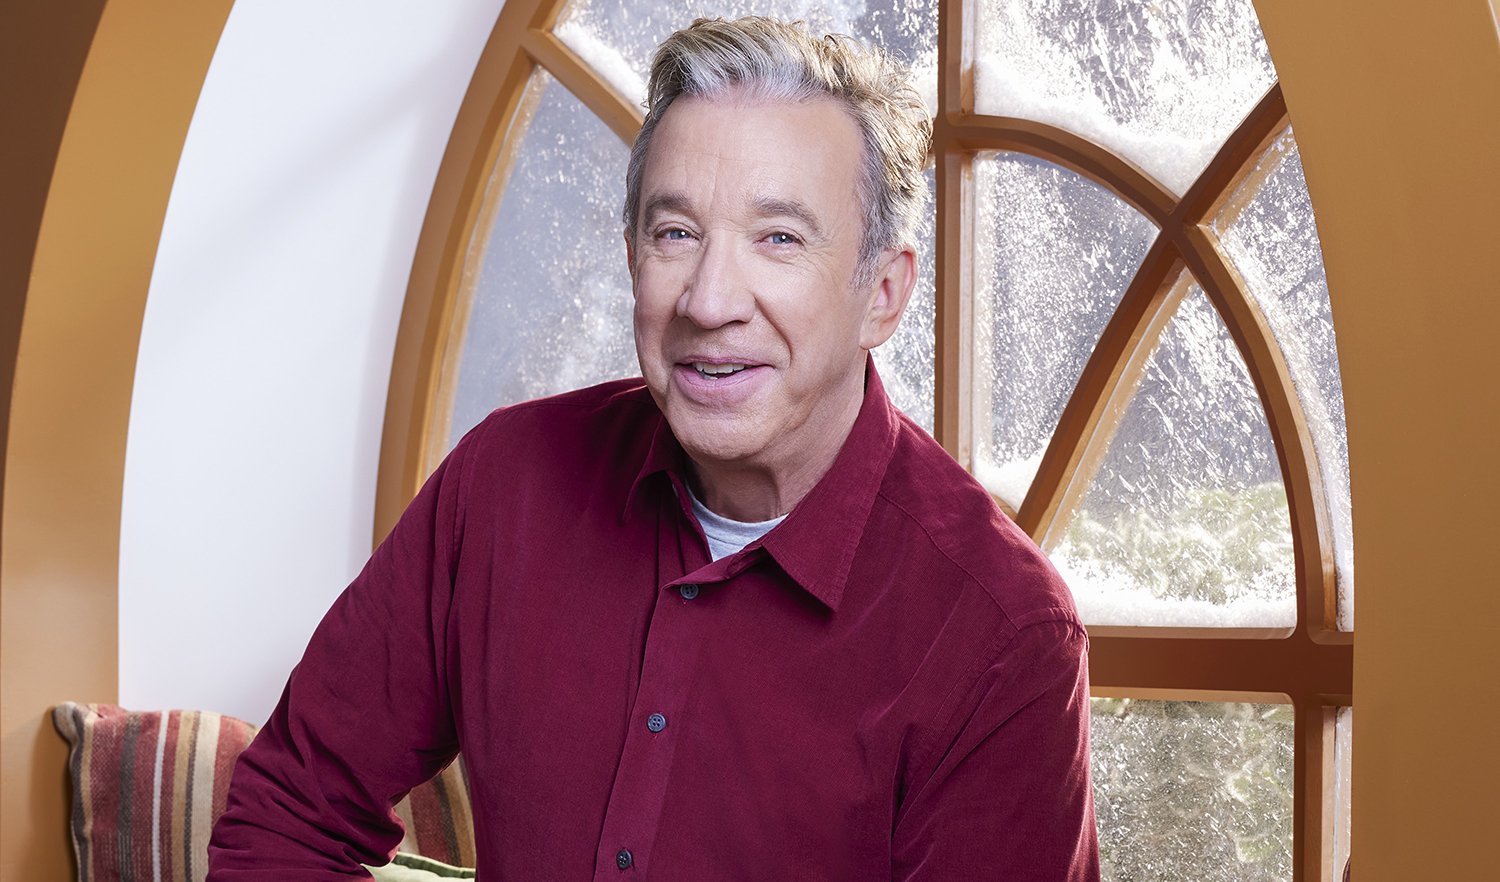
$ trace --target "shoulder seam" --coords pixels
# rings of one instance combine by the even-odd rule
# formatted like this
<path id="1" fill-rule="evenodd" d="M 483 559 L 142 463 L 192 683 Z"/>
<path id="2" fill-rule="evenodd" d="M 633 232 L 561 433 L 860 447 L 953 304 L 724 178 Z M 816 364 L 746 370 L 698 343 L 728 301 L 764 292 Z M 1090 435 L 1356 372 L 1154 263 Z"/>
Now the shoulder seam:
<path id="1" fill-rule="evenodd" d="M 881 489 L 877 496 L 899 511 L 921 530 L 935 551 L 967 577 L 996 608 L 1010 626 L 1016 630 L 1035 624 L 1051 621 L 1081 624 L 1077 617 L 1064 607 L 1056 606 L 1039 607 L 1018 618 L 1013 615 L 969 568 L 954 558 L 935 538 L 925 524 L 904 506 Z"/>
<path id="2" fill-rule="evenodd" d="M 985 589 L 982 581 L 962 563 L 958 561 L 938 542 L 924 523 L 899 502 L 887 494 L 883 488 L 876 495 L 905 516 L 920 529 L 935 551 L 967 577 L 991 602 L 1012 628 L 1017 627 L 1010 614 L 991 592 Z"/>

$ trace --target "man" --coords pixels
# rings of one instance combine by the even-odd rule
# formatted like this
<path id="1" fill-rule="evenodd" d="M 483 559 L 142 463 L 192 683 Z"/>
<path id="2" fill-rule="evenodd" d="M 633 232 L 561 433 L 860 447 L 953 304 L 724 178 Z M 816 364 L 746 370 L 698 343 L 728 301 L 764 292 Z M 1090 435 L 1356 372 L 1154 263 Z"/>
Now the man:
<path id="1" fill-rule="evenodd" d="M 753 19 L 699 22 L 667 39 L 653 62 L 647 117 L 630 159 L 625 219 L 642 381 L 621 381 L 497 411 L 460 442 L 320 626 L 268 724 L 241 760 L 211 848 L 211 880 L 342 879 L 385 861 L 402 836 L 389 807 L 462 750 L 470 784 L 481 880 L 946 879 L 1081 880 L 1098 878 L 1087 764 L 1086 638 L 1065 588 L 1029 541 L 999 513 L 986 493 L 887 400 L 867 352 L 892 335 L 915 281 L 912 229 L 923 198 L 929 122 L 903 71 L 883 56 L 782 23 Z"/>

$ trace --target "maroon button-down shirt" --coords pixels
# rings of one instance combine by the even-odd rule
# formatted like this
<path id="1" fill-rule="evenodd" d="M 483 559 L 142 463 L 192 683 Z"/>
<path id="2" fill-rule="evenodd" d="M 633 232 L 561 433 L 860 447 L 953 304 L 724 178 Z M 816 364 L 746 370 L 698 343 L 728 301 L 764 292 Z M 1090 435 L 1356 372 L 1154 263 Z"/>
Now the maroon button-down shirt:
<path id="1" fill-rule="evenodd" d="M 740 552 L 713 563 L 687 499 L 684 454 L 640 381 L 621 381 L 497 411 L 459 443 L 320 625 L 267 725 L 240 760 L 212 846 L 210 880 L 322 880 L 361 875 L 358 863 L 383 864 L 402 836 L 390 805 L 462 751 L 467 762 L 481 880 L 1095 880 L 1099 874 L 1087 755 L 1086 638 L 1066 588 L 1030 542 L 932 439 L 892 407 L 871 367 L 862 410 L 833 467 L 778 527 Z"/>

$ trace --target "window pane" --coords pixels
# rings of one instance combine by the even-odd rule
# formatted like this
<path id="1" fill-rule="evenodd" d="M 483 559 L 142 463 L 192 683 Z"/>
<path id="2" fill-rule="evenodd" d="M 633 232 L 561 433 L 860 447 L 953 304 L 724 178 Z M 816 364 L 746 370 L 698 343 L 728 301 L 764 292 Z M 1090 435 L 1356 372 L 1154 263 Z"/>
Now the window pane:
<path id="1" fill-rule="evenodd" d="M 1333 868 L 1333 879 L 1340 879 L 1344 866 L 1351 853 L 1352 808 L 1352 744 L 1353 708 L 1345 707 L 1338 710 L 1335 720 L 1335 770 Z"/>
<path id="2" fill-rule="evenodd" d="M 1293 804 L 1293 712 L 1291 706 L 1235 703 L 1163 702 L 1103 698 L 1092 700 L 1092 772 L 1099 832 L 1102 879 L 1118 882 L 1279 882 L 1291 879 L 1291 835 Z"/>
<path id="3" fill-rule="evenodd" d="M 549 75 L 540 70 L 527 90 L 526 102 L 534 108 L 490 230 L 478 233 L 473 247 L 483 249 L 460 358 L 449 442 L 450 446 L 494 407 L 639 373 L 632 331 L 632 302 L 620 217 L 627 150 L 622 141 Z"/>
<path id="4" fill-rule="evenodd" d="M 1027 118 L 1055 125 L 1093 140 L 1131 160 L 1176 193 L 1184 193 L 1227 137 L 1275 80 L 1275 72 L 1250 0 L 982 0 L 978 19 L 975 76 L 977 110 L 982 113 Z"/>
<path id="5" fill-rule="evenodd" d="M 1219 316 L 1199 287 L 1192 285 L 1144 367 L 1134 398 L 1128 403 L 1095 475 L 1050 556 L 1075 594 L 1085 623 L 1104 625 L 1246 627 L 1293 627 L 1296 620 L 1293 546 L 1288 509 L 1272 437 L 1247 369 Z"/>
<path id="6" fill-rule="evenodd" d="M 929 192 L 927 210 L 917 234 L 918 260 L 918 278 L 903 318 L 892 338 L 874 350 L 875 361 L 888 394 L 894 403 L 929 433 L 933 432 L 935 365 L 935 170 L 929 166 L 925 175 Z"/>
<path id="7" fill-rule="evenodd" d="M 1331 304 L 1314 217 L 1295 140 L 1290 129 L 1272 144 L 1241 188 L 1229 201 L 1213 225 L 1224 249 L 1259 306 L 1283 352 L 1312 436 L 1331 515 L 1338 582 L 1338 628 L 1353 630 L 1353 541 L 1346 423 Z"/>
<path id="8" fill-rule="evenodd" d="M 633 102 L 643 101 L 651 57 L 659 43 L 675 30 L 687 26 L 697 17 L 722 17 L 730 19 L 752 14 L 806 22 L 814 34 L 839 33 L 874 42 L 901 57 L 915 67 L 918 86 L 929 108 L 936 108 L 936 56 L 937 0 L 828 0 L 819 3 L 802 0 L 692 0 L 686 3 L 671 3 L 658 0 L 624 3 L 602 0 L 573 0 L 554 29 L 558 37 L 583 58 L 622 95 Z"/>
<path id="9" fill-rule="evenodd" d="M 1014 509 L 1019 509 L 1065 405 L 1088 358 L 1156 234 L 1154 224 L 1111 193 L 1079 175 L 1042 160 L 1017 153 L 982 153 L 973 161 L 976 205 L 975 386 L 974 390 L 975 476 Z"/>

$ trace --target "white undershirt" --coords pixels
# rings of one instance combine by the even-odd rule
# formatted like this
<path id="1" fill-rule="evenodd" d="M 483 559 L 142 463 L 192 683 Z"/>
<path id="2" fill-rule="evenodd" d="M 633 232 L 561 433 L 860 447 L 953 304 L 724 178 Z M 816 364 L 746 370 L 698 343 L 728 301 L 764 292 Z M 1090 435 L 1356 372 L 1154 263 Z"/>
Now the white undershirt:
<path id="1" fill-rule="evenodd" d="M 785 515 L 761 522 L 742 522 L 723 517 L 709 510 L 696 496 L 689 486 L 688 491 L 692 508 L 705 534 L 712 559 L 717 560 L 740 551 L 747 545 L 763 536 L 784 520 Z"/>

